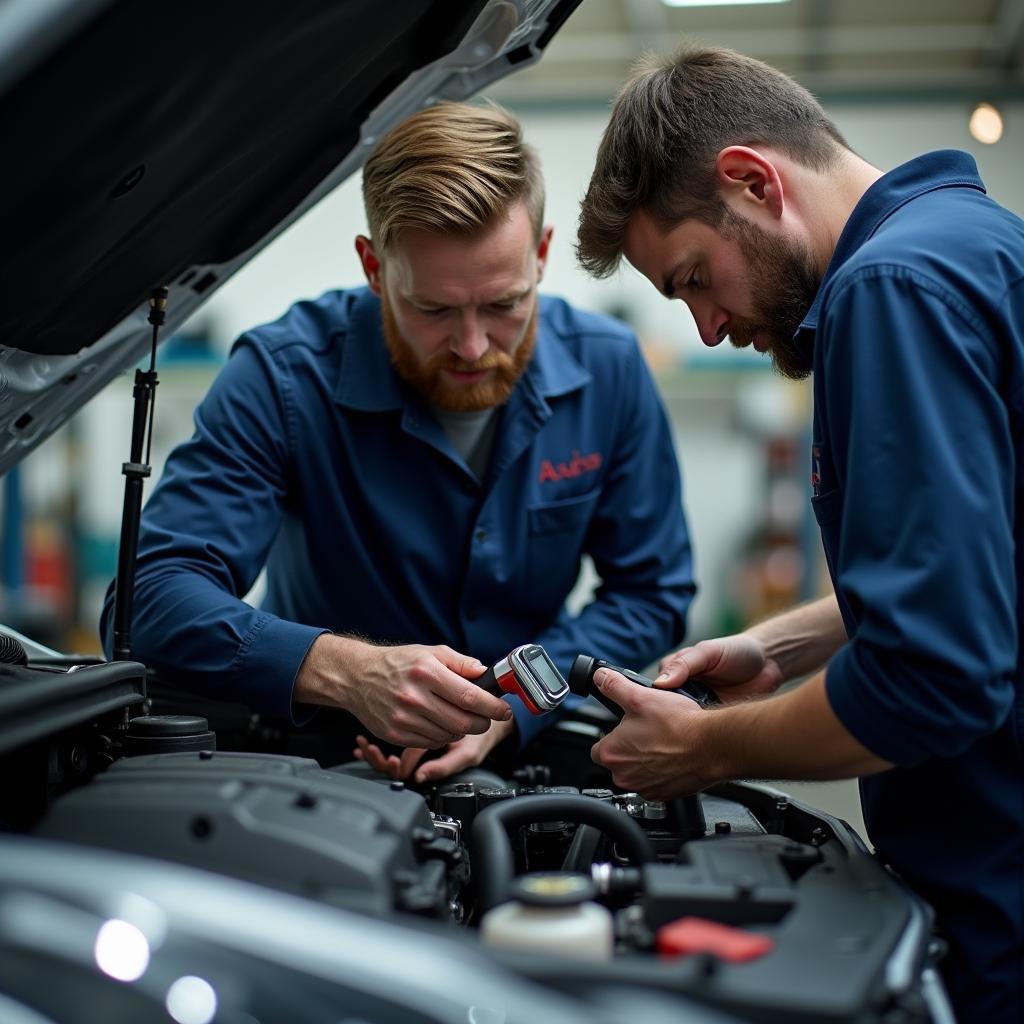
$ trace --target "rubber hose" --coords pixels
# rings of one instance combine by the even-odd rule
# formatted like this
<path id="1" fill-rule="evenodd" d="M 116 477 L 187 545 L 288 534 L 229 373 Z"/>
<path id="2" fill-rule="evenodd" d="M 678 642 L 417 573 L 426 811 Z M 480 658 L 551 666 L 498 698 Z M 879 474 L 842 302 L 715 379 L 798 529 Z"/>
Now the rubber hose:
<path id="1" fill-rule="evenodd" d="M 477 815 L 473 828 L 474 865 L 479 879 L 478 901 L 480 914 L 508 900 L 508 888 L 514 877 L 514 854 L 509 833 L 515 828 L 534 823 L 568 820 L 597 827 L 619 844 L 634 866 L 653 863 L 656 857 L 645 833 L 633 819 L 613 805 L 589 797 L 560 794 L 538 794 L 503 801 L 489 806 Z"/>

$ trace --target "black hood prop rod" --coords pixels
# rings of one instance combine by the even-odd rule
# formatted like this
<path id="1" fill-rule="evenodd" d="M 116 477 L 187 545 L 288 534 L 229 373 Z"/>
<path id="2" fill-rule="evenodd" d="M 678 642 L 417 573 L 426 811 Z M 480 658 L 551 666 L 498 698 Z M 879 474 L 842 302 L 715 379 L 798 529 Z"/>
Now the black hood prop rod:
<path id="1" fill-rule="evenodd" d="M 156 387 L 159 383 L 155 367 L 156 353 L 159 328 L 165 323 L 168 292 L 167 287 L 159 287 L 150 296 L 148 321 L 152 326 L 152 346 L 149 370 L 136 369 L 130 461 L 123 463 L 122 472 L 126 479 L 114 597 L 112 661 L 131 660 L 131 634 L 136 564 L 144 482 L 151 474 L 150 460 Z"/>

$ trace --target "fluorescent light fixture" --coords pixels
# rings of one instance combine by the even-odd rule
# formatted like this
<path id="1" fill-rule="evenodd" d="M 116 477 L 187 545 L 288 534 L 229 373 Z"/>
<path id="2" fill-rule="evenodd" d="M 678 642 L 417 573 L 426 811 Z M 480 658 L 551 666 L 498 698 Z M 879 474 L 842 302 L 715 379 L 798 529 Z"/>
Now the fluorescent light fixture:
<path id="1" fill-rule="evenodd" d="M 720 6 L 725 6 L 763 4 L 776 4 L 788 2 L 790 0 L 661 0 L 666 6 L 675 7 Z"/>

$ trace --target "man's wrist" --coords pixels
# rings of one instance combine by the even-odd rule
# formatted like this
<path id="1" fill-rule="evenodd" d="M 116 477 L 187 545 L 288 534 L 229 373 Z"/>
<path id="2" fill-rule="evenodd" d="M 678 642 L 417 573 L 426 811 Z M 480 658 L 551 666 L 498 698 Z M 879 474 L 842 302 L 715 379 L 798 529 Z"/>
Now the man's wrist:
<path id="1" fill-rule="evenodd" d="M 742 776 L 734 752 L 736 741 L 730 730 L 732 715 L 737 709 L 733 707 L 715 707 L 687 717 L 686 727 L 690 733 L 689 745 L 692 750 L 692 763 L 699 766 L 701 789 Z"/>
<path id="2" fill-rule="evenodd" d="M 348 710 L 353 676 L 353 665 L 368 645 L 354 638 L 323 632 L 313 643 L 299 671 L 292 698 L 297 702 L 337 707 Z"/>
<path id="3" fill-rule="evenodd" d="M 821 668 L 846 640 L 845 630 L 835 597 L 831 595 L 797 607 L 746 629 L 743 635 L 759 645 L 766 662 L 776 666 L 780 675 L 780 683 L 804 676 Z"/>

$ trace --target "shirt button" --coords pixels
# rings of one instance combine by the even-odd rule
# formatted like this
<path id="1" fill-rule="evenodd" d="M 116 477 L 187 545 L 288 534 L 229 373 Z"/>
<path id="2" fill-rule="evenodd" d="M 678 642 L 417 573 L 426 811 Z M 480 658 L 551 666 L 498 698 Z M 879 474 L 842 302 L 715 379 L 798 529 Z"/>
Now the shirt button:
<path id="1" fill-rule="evenodd" d="M 474 538 L 476 542 L 481 543 L 486 540 L 487 534 L 486 529 L 478 528 L 474 534 Z"/>

